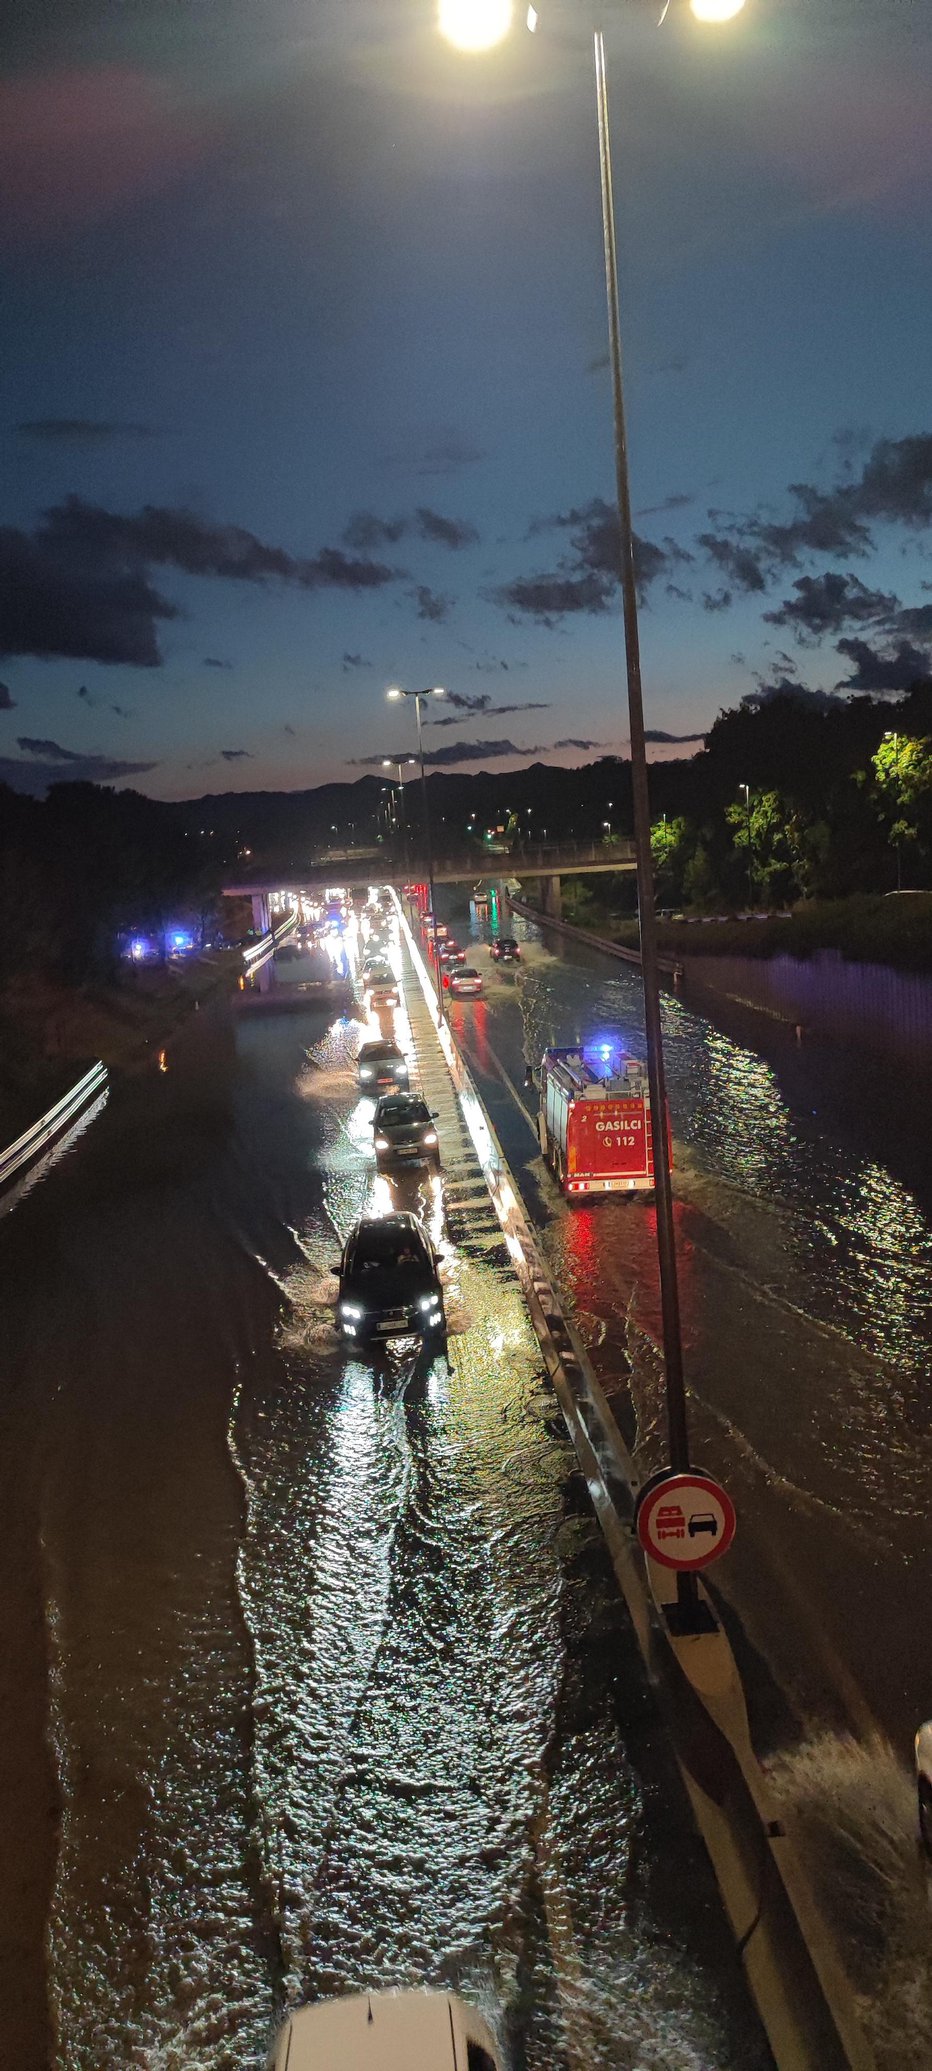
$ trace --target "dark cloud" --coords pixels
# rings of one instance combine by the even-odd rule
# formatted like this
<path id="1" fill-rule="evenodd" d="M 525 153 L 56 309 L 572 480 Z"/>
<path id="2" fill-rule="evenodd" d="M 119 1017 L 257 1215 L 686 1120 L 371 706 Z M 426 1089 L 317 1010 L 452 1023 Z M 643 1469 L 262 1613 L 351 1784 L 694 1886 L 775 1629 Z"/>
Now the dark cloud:
<path id="1" fill-rule="evenodd" d="M 220 751 L 222 758 L 228 762 L 233 762 L 240 759 L 252 759 L 250 752 L 241 747 L 234 749 L 224 749 Z"/>
<path id="2" fill-rule="evenodd" d="M 64 782 L 88 782 L 105 784 L 148 773 L 159 766 L 155 761 L 128 762 L 105 756 L 71 754 L 51 742 L 54 755 L 42 758 L 37 756 L 23 761 L 12 758 L 0 758 L 0 783 L 5 783 L 14 789 L 35 796 L 43 796 L 50 785 Z"/>
<path id="3" fill-rule="evenodd" d="M 906 639 L 900 639 L 882 651 L 861 638 L 851 637 L 837 641 L 837 652 L 853 664 L 853 674 L 840 680 L 838 687 L 860 692 L 888 694 L 907 690 L 915 681 L 932 678 L 932 654 L 927 650 L 919 649 Z"/>
<path id="4" fill-rule="evenodd" d="M 896 613 L 894 629 L 899 634 L 921 638 L 932 636 L 932 605 L 902 608 Z M 927 588 L 928 584 L 921 587 Z"/>
<path id="5" fill-rule="evenodd" d="M 723 535 L 705 532 L 699 535 L 698 543 L 735 588 L 747 592 L 761 592 L 767 586 L 759 557 L 747 547 Z"/>
<path id="6" fill-rule="evenodd" d="M 706 591 L 702 593 L 702 601 L 703 609 L 709 613 L 718 613 L 730 608 L 733 601 L 733 592 L 726 588 L 722 588 L 714 593 Z"/>
<path id="7" fill-rule="evenodd" d="M 162 435 L 157 428 L 140 423 L 72 418 L 53 418 L 22 421 L 17 427 L 18 435 L 40 441 L 70 444 L 88 444 L 126 438 L 141 440 L 157 438 Z"/>
<path id="8" fill-rule="evenodd" d="M 435 438 L 398 452 L 382 455 L 380 465 L 422 477 L 451 475 L 470 465 L 477 464 L 484 456 L 482 449 L 453 432 L 445 432 Z"/>
<path id="9" fill-rule="evenodd" d="M 426 507 L 418 507 L 414 518 L 419 536 L 426 541 L 442 545 L 452 551 L 457 551 L 478 541 L 479 535 L 475 527 L 467 522 L 448 518 Z"/>
<path id="10" fill-rule="evenodd" d="M 585 505 L 532 522 L 529 537 L 557 529 L 568 532 L 570 549 L 553 572 L 515 579 L 492 593 L 495 600 L 513 615 L 529 616 L 552 629 L 560 619 L 573 614 L 601 614 L 612 606 L 618 586 L 621 548 L 618 511 L 599 497 Z M 635 563 L 639 594 L 643 600 L 652 582 L 668 567 L 692 558 L 672 540 L 665 539 L 662 546 L 635 536 Z"/>
<path id="11" fill-rule="evenodd" d="M 676 734 L 659 730 L 647 730 L 644 737 L 647 744 L 683 744 L 705 739 L 705 733 L 698 733 Z"/>
<path id="12" fill-rule="evenodd" d="M 83 759 L 80 753 L 68 750 L 51 739 L 28 737 L 17 737 L 17 746 L 22 752 L 31 756 L 41 756 L 48 760 L 66 763 Z"/>
<path id="13" fill-rule="evenodd" d="M 0 682 L 0 710 L 11 710 L 15 708 L 16 702 L 13 698 L 8 686 Z"/>
<path id="14" fill-rule="evenodd" d="M 606 744 L 597 741 L 584 739 L 576 737 L 567 737 L 556 741 L 552 745 L 554 750 L 573 748 L 588 752 L 594 749 L 602 749 Z M 539 752 L 533 750 L 525 752 Z"/>
<path id="15" fill-rule="evenodd" d="M 126 663 L 136 667 L 157 667 L 161 661 L 157 635 L 157 622 L 176 619 L 178 610 L 153 587 L 144 574 L 108 570 L 90 563 L 79 565 L 50 549 L 44 540 L 10 527 L 0 529 L 0 653 L 94 660 L 106 664 Z"/>
<path id="16" fill-rule="evenodd" d="M 491 694 L 466 695 L 448 691 L 446 700 L 456 708 L 451 715 L 429 721 L 434 728 L 449 727 L 460 724 L 470 717 L 506 716 L 525 711 L 538 711 L 550 708 L 547 701 L 532 701 L 498 704 L 492 702 Z"/>
<path id="17" fill-rule="evenodd" d="M 360 653 L 347 652 L 343 653 L 342 662 L 343 673 L 348 673 L 354 670 L 373 667 L 371 661 Z"/>
<path id="18" fill-rule="evenodd" d="M 434 592 L 428 585 L 418 584 L 407 594 L 416 602 L 418 619 L 434 623 L 442 623 L 448 619 L 453 607 L 453 598 Z"/>
<path id="19" fill-rule="evenodd" d="M 93 707 L 97 705 L 98 700 L 92 696 L 87 686 L 83 685 L 78 688 L 77 695 L 78 699 L 84 701 L 88 706 Z"/>
<path id="20" fill-rule="evenodd" d="M 767 623 L 791 627 L 801 639 L 816 639 L 828 633 L 837 632 L 847 623 L 868 623 L 889 620 L 898 609 L 898 600 L 894 595 L 869 589 L 854 575 L 831 571 L 820 577 L 803 576 L 793 584 L 794 596 L 785 599 L 777 609 L 762 614 Z"/>
<path id="21" fill-rule="evenodd" d="M 932 517 L 932 433 L 876 441 L 858 474 L 854 471 L 850 444 L 844 460 L 844 479 L 826 491 L 806 482 L 790 484 L 788 493 L 795 506 L 787 520 L 775 521 L 761 512 L 725 524 L 721 531 L 701 535 L 699 543 L 738 589 L 758 592 L 782 569 L 797 563 L 802 554 L 864 557 L 874 544 L 872 526 L 888 523 L 913 528 L 927 525 Z"/>
<path id="22" fill-rule="evenodd" d="M 371 559 L 349 558 L 341 549 L 325 547 L 311 558 L 297 559 L 281 548 L 269 546 L 241 527 L 210 524 L 187 511 L 148 506 L 134 516 L 113 513 L 73 496 L 45 512 L 42 522 L 32 535 L 10 527 L 0 531 L 0 653 L 72 657 L 148 668 L 161 665 L 157 623 L 178 617 L 177 609 L 154 588 L 148 573 L 153 564 L 171 566 L 190 575 L 262 584 L 271 578 L 309 590 L 327 587 L 357 591 L 377 588 L 396 579 L 395 572 Z"/>
<path id="23" fill-rule="evenodd" d="M 354 514 L 344 530 L 343 538 L 345 543 L 356 551 L 367 552 L 377 547 L 396 544 L 404 537 L 410 521 L 404 517 L 392 519 L 383 519 L 370 512 L 361 511 Z"/>
<path id="24" fill-rule="evenodd" d="M 112 703 L 110 707 L 111 711 L 117 716 L 124 718 L 128 718 L 132 716 L 131 710 L 122 706 L 117 703 Z"/>
<path id="25" fill-rule="evenodd" d="M 228 671 L 233 668 L 233 664 L 228 660 L 212 656 L 207 656 L 203 658 L 203 666 L 217 670 Z"/>
<path id="26" fill-rule="evenodd" d="M 404 538 L 415 538 L 456 551 L 477 542 L 480 534 L 467 522 L 447 517 L 429 507 L 419 506 L 414 513 L 386 519 L 367 511 L 356 512 L 350 520 L 343 535 L 345 543 L 355 550 L 365 551 L 397 544 Z"/>
<path id="27" fill-rule="evenodd" d="M 643 517 L 662 514 L 689 506 L 696 500 L 691 492 L 673 492 L 657 504 L 639 509 L 636 516 Z"/>
<path id="28" fill-rule="evenodd" d="M 285 723 L 283 727 L 283 732 L 290 737 L 296 737 L 296 730 L 294 726 L 289 723 Z"/>

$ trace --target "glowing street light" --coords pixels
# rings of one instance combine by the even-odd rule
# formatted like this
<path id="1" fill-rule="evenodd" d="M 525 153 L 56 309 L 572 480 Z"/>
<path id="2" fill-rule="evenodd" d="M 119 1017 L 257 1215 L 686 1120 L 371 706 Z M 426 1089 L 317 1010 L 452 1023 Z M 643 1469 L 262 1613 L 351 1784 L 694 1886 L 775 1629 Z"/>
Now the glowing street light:
<path id="1" fill-rule="evenodd" d="M 721 24 L 734 19 L 744 6 L 746 0 L 690 0 L 691 9 L 696 19 L 705 24 Z"/>
<path id="2" fill-rule="evenodd" d="M 453 45 L 464 52 L 479 53 L 486 51 L 502 41 L 510 29 L 513 15 L 512 0 L 439 0 L 438 20 L 441 33 Z"/>

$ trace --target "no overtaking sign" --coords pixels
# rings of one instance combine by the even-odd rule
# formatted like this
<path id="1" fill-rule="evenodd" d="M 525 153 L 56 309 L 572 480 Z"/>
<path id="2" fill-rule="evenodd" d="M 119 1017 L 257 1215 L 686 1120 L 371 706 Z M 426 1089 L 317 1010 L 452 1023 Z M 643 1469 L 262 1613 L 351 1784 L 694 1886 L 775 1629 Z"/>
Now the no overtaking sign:
<path id="1" fill-rule="evenodd" d="M 731 1546 L 736 1526 L 736 1514 L 730 1498 L 721 1485 L 701 1473 L 668 1473 L 649 1482 L 639 1498 L 636 1516 L 637 1533 L 641 1546 L 652 1559 L 667 1567 L 681 1571 L 697 1571 L 708 1566 Z"/>

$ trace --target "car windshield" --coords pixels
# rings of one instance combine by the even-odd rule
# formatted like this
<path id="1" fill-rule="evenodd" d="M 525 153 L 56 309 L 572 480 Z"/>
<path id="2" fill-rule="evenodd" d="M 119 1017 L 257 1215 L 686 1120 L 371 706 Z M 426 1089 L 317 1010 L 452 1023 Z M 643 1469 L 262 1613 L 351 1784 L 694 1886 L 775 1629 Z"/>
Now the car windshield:
<path id="1" fill-rule="evenodd" d="M 473 966 L 464 965 L 460 969 L 457 975 L 457 980 L 477 978 L 478 974 Z"/>
<path id="2" fill-rule="evenodd" d="M 377 1125 L 390 1127 L 394 1125 L 429 1123 L 430 1115 L 424 1102 L 415 1098 L 384 1101 L 379 1104 L 376 1117 Z"/>
<path id="3" fill-rule="evenodd" d="M 401 1054 L 394 1043 L 386 1041 L 369 1043 L 362 1046 L 359 1052 L 359 1061 L 364 1062 L 401 1061 Z"/>
<path id="4" fill-rule="evenodd" d="M 356 1248 L 355 1265 L 357 1270 L 395 1266 L 423 1266 L 427 1263 L 426 1248 L 418 1232 L 408 1228 L 393 1226 L 387 1221 L 373 1221 L 362 1226 L 359 1231 Z"/>
<path id="5" fill-rule="evenodd" d="M 392 982 L 392 974 L 388 966 L 383 963 L 372 963 L 367 968 L 368 977 L 372 983 Z"/>

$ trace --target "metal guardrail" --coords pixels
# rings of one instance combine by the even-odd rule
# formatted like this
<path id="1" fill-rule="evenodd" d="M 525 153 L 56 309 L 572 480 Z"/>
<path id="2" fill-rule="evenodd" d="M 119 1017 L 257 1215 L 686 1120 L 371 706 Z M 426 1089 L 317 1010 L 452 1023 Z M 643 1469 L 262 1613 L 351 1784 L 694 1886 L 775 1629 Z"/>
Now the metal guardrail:
<path id="1" fill-rule="evenodd" d="M 86 1105 L 106 1088 L 108 1079 L 107 1067 L 99 1060 L 69 1092 L 22 1136 L 0 1154 L 0 1188 L 7 1183 L 75 1119 Z"/>

